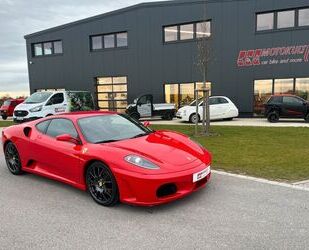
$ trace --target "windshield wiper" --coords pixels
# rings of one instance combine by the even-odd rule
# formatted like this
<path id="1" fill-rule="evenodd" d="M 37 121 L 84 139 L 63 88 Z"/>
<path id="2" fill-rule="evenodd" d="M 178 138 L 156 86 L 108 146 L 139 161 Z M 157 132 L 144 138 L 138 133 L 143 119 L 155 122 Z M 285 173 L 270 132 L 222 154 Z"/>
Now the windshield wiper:
<path id="1" fill-rule="evenodd" d="M 112 139 L 110 140 L 106 140 L 95 142 L 95 144 L 106 143 L 120 141 L 118 140 Z"/>
<path id="2" fill-rule="evenodd" d="M 148 135 L 150 133 L 145 132 L 147 133 L 141 133 L 134 136 L 129 139 L 131 139 L 140 137 Z"/>

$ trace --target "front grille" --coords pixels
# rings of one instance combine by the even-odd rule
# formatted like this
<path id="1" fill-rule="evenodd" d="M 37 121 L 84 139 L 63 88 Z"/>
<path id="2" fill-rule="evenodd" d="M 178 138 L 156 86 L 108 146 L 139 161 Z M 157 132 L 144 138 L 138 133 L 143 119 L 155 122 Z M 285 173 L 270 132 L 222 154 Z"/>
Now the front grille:
<path id="1" fill-rule="evenodd" d="M 28 115 L 28 111 L 19 110 L 15 110 L 17 111 L 14 111 L 14 115 L 17 117 L 24 117 Z"/>

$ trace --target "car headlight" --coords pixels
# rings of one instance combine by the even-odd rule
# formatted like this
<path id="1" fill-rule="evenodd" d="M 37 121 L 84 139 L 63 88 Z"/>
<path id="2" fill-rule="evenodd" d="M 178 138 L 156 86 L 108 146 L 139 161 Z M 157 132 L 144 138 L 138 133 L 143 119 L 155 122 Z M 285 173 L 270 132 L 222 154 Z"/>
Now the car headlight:
<path id="1" fill-rule="evenodd" d="M 41 105 L 39 106 L 37 106 L 29 110 L 31 112 L 37 112 L 41 111 L 43 106 Z"/>
<path id="2" fill-rule="evenodd" d="M 124 158 L 126 162 L 128 162 L 139 167 L 152 170 L 159 169 L 160 169 L 160 167 L 153 163 L 139 156 L 135 155 L 129 155 Z"/>

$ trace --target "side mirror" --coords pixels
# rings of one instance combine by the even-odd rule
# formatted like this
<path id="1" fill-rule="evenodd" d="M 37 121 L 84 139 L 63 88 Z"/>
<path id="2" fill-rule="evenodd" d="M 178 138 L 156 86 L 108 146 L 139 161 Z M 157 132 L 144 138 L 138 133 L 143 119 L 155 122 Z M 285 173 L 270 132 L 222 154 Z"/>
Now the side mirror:
<path id="1" fill-rule="evenodd" d="M 149 121 L 144 121 L 143 124 L 143 126 L 148 127 L 151 125 Z"/>
<path id="2" fill-rule="evenodd" d="M 57 141 L 69 142 L 73 143 L 77 145 L 80 144 L 80 140 L 74 137 L 69 134 L 61 134 L 63 135 L 58 135 L 56 138 Z"/>

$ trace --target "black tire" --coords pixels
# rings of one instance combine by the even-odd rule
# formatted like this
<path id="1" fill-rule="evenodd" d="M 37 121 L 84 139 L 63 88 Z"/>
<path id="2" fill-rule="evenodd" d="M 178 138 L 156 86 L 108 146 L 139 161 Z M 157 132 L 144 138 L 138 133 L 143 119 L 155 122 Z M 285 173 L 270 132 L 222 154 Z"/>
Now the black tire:
<path id="1" fill-rule="evenodd" d="M 309 123 L 309 112 L 305 117 L 305 122 Z"/>
<path id="2" fill-rule="evenodd" d="M 225 121 L 232 121 L 233 119 L 233 117 L 229 118 L 222 119 Z"/>
<path id="3" fill-rule="evenodd" d="M 140 119 L 140 115 L 137 113 L 133 113 L 129 115 L 131 116 L 130 117 L 138 121 Z"/>
<path id="4" fill-rule="evenodd" d="M 47 114 L 46 117 L 52 116 L 54 114 Z"/>
<path id="5" fill-rule="evenodd" d="M 2 115 L 2 119 L 5 120 L 7 119 L 7 116 L 6 115 Z"/>
<path id="6" fill-rule="evenodd" d="M 279 113 L 277 111 L 274 111 L 270 112 L 267 116 L 267 118 L 269 122 L 274 123 L 278 122 L 280 117 L 279 118 Z"/>
<path id="7" fill-rule="evenodd" d="M 192 113 L 194 114 L 191 114 L 189 118 L 189 122 L 195 124 L 196 122 L 196 113 Z M 199 114 L 197 115 L 198 121 L 200 121 L 200 117 Z"/>
<path id="8" fill-rule="evenodd" d="M 112 172 L 107 166 L 100 162 L 93 162 L 88 168 L 86 172 L 86 180 L 87 188 L 91 196 L 94 200 L 97 203 L 104 206 L 112 206 L 116 204 L 119 200 L 119 193 L 117 183 L 115 178 Z"/>
<path id="9" fill-rule="evenodd" d="M 19 175 L 23 174 L 21 162 L 19 154 L 17 149 L 15 145 L 11 142 L 10 142 L 5 145 L 5 147 L 4 151 L 6 163 L 9 170 L 13 175 Z"/>
<path id="10" fill-rule="evenodd" d="M 162 119 L 167 120 L 173 120 L 174 115 L 172 114 L 174 113 L 169 112 L 165 114 L 162 118 Z"/>

